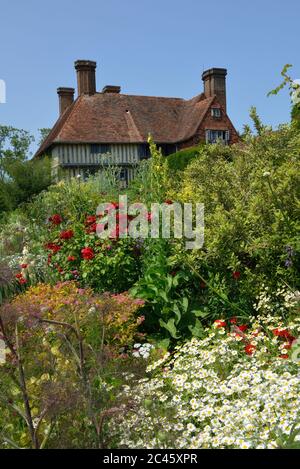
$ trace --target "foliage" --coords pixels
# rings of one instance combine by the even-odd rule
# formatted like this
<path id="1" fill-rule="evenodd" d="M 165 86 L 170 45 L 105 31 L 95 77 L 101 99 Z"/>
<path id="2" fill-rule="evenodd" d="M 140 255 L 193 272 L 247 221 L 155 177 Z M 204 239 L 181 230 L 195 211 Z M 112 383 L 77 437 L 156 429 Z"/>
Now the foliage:
<path id="1" fill-rule="evenodd" d="M 269 92 L 268 96 L 272 95 L 276 95 L 286 86 L 290 87 L 289 88 L 290 95 L 292 99 L 292 109 L 291 113 L 292 123 L 294 127 L 300 130 L 300 84 L 295 82 L 288 74 L 288 70 L 293 66 L 287 63 L 282 69 L 281 74 L 283 78 L 283 82 L 277 87 Z"/>
<path id="2" fill-rule="evenodd" d="M 177 340 L 193 336 L 201 337 L 203 333 L 203 328 L 199 318 L 204 318 L 207 314 L 200 309 L 203 292 L 203 288 L 197 288 L 199 283 L 189 269 L 179 268 L 176 264 L 176 256 L 174 261 L 174 256 L 171 255 L 171 250 L 166 240 L 158 240 L 155 242 L 152 240 L 145 245 L 143 260 L 143 274 L 134 287 L 130 289 L 130 294 L 145 300 L 145 306 L 142 311 L 145 316 L 145 330 L 149 333 L 164 341 L 164 345 L 169 345 Z"/>
<path id="3" fill-rule="evenodd" d="M 0 126 L 0 213 L 6 212 L 17 207 L 22 203 L 29 201 L 32 197 L 48 187 L 51 182 L 50 162 L 46 159 L 42 161 L 36 160 L 28 160 L 30 146 L 34 139 L 27 131 L 19 130 L 9 126 Z"/>
<path id="4" fill-rule="evenodd" d="M 263 128 L 260 136 L 249 136 L 246 143 L 230 147 L 212 145 L 204 147 L 197 158 L 188 166 L 183 175 L 180 190 L 169 191 L 170 197 L 176 197 L 182 202 L 202 202 L 205 206 L 205 241 L 203 249 L 188 254 L 183 252 L 179 261 L 188 265 L 199 275 L 199 280 L 205 281 L 208 312 L 228 315 L 232 309 L 244 311 L 247 316 L 251 310 L 254 299 L 262 283 L 268 284 L 271 289 L 276 289 L 278 283 L 285 282 L 295 289 L 299 288 L 300 247 L 297 233 L 299 229 L 299 168 L 300 134 L 291 126 L 282 126 L 275 133 Z"/>
<path id="5" fill-rule="evenodd" d="M 183 171 L 191 162 L 194 158 L 196 158 L 200 149 L 203 145 L 199 145 L 201 146 L 190 147 L 179 151 L 175 153 L 168 156 L 167 159 L 168 166 L 171 170 L 176 171 Z"/>
<path id="6" fill-rule="evenodd" d="M 38 143 L 39 146 L 42 145 L 42 144 L 46 139 L 50 133 L 52 129 L 48 128 L 41 128 L 40 130 L 39 128 L 40 138 L 40 139 Z"/>
<path id="7" fill-rule="evenodd" d="M 17 162 L 21 162 L 25 160 L 27 156 L 30 145 L 33 141 L 33 137 L 27 131 L 23 130 L 16 129 L 10 126 L 2 126 L 1 124 L 0 129 L 0 178 L 3 182 L 7 171 L 7 166 Z"/>
<path id="8" fill-rule="evenodd" d="M 121 401 L 116 401 L 116 393 L 131 370 L 138 376 L 144 368 L 144 360 L 133 357 L 134 341 L 143 339 L 143 335 L 137 331 L 144 319 L 136 313 L 142 302 L 130 299 L 127 294 L 95 296 L 90 289 L 79 289 L 73 281 L 54 286 L 39 285 L 16 297 L 12 302 L 1 307 L 0 314 L 0 332 L 6 346 L 6 362 L 0 364 L 0 447 L 34 448 L 55 447 L 101 447 L 106 445 L 105 420 L 124 410 L 119 408 Z"/>
<path id="9" fill-rule="evenodd" d="M 56 270 L 61 278 L 66 280 L 75 279 L 86 285 L 93 287 L 97 291 L 113 291 L 118 292 L 126 290 L 137 280 L 140 269 L 140 257 L 142 247 L 139 240 L 128 238 L 121 238 L 122 231 L 126 232 L 130 216 L 120 214 L 119 204 L 111 201 L 111 207 L 116 210 L 117 223 L 114 232 L 109 233 L 110 239 L 100 239 L 97 235 L 97 228 L 101 223 L 105 228 L 108 216 L 99 218 L 94 215 L 88 215 L 76 223 L 68 224 L 68 221 L 64 222 L 59 214 L 53 215 L 49 220 L 50 236 L 45 246 L 48 251 L 48 261 L 49 267 Z"/>
<path id="10" fill-rule="evenodd" d="M 7 184 L 7 189 L 14 206 L 16 207 L 31 200 L 34 196 L 47 189 L 51 183 L 51 164 L 49 159 L 45 158 L 42 160 L 33 160 L 22 162 L 17 161 L 7 166 L 7 171 L 11 179 L 11 182 Z"/>

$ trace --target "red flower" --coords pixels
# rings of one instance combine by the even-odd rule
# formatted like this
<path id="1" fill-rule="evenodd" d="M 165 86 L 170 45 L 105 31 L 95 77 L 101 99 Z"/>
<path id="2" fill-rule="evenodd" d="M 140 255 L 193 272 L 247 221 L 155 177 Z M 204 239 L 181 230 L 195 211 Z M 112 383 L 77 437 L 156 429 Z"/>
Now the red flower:
<path id="1" fill-rule="evenodd" d="M 22 273 L 19 273 L 15 275 L 16 278 L 19 283 L 19 284 L 23 284 L 27 283 L 27 280 L 23 277 Z"/>
<path id="2" fill-rule="evenodd" d="M 247 330 L 248 328 L 248 326 L 246 325 L 239 325 L 241 326 L 237 326 L 240 331 L 243 332 Z"/>
<path id="3" fill-rule="evenodd" d="M 52 215 L 49 219 L 50 223 L 51 221 L 53 225 L 58 225 L 62 223 L 62 218 L 59 214 L 56 214 Z"/>
<path id="4" fill-rule="evenodd" d="M 21 264 L 21 268 L 24 269 L 26 269 L 28 266 L 28 264 L 24 263 L 25 264 Z"/>
<path id="5" fill-rule="evenodd" d="M 81 249 L 81 254 L 83 258 L 83 259 L 88 260 L 92 260 L 95 256 L 95 254 L 92 248 L 88 247 Z"/>
<path id="6" fill-rule="evenodd" d="M 235 271 L 232 273 L 232 277 L 236 280 L 238 280 L 240 278 L 241 274 L 239 271 Z"/>
<path id="7" fill-rule="evenodd" d="M 237 324 L 237 318 L 236 317 L 232 317 L 231 319 L 230 317 L 230 323 L 233 324 Z"/>
<path id="8" fill-rule="evenodd" d="M 47 248 L 45 249 L 51 250 L 53 253 L 54 254 L 58 252 L 61 248 L 62 247 L 54 243 L 47 243 L 45 247 Z"/>
<path id="9" fill-rule="evenodd" d="M 86 233 L 89 234 L 96 232 L 97 228 L 97 223 L 95 223 L 91 224 L 86 230 Z"/>
<path id="10" fill-rule="evenodd" d="M 218 328 L 226 327 L 226 322 L 219 319 L 220 320 L 215 320 L 214 323 L 215 327 Z"/>
<path id="11" fill-rule="evenodd" d="M 278 357 L 283 359 L 287 359 L 290 357 L 286 354 L 282 354 Z"/>
<path id="12" fill-rule="evenodd" d="M 283 344 L 285 349 L 290 350 L 292 346 L 292 343 L 290 342 L 286 343 Z"/>
<path id="13" fill-rule="evenodd" d="M 110 206 L 111 205 L 108 209 L 107 211 L 110 212 L 111 210 L 115 210 L 119 208 L 119 204 L 116 202 L 110 202 Z"/>
<path id="14" fill-rule="evenodd" d="M 85 224 L 88 225 L 95 223 L 96 223 L 96 216 L 87 216 L 86 221 L 85 219 Z"/>
<path id="15" fill-rule="evenodd" d="M 255 346 L 251 344 L 247 344 L 244 349 L 246 354 L 251 356 L 255 351 L 256 350 L 256 346 Z"/>
<path id="16" fill-rule="evenodd" d="M 290 341 L 296 340 L 295 339 L 295 337 L 291 335 L 289 331 L 287 329 L 283 329 L 281 330 L 278 328 L 277 328 L 272 331 L 275 336 L 282 337 Z"/>
<path id="17" fill-rule="evenodd" d="M 60 238 L 66 240 L 67 240 L 71 239 L 74 235 L 74 234 L 73 230 L 65 230 L 60 233 Z"/>
<path id="18" fill-rule="evenodd" d="M 173 204 L 173 201 L 169 199 L 168 199 L 164 201 L 164 203 L 169 205 Z"/>
<path id="19" fill-rule="evenodd" d="M 70 262 L 72 262 L 76 260 L 76 257 L 74 256 L 68 256 L 67 260 Z"/>

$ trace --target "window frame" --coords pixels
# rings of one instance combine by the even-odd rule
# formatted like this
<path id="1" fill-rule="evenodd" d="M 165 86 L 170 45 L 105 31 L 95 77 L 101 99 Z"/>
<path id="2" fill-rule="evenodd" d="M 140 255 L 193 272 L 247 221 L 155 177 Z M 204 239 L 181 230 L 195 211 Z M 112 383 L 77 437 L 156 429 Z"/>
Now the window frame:
<path id="1" fill-rule="evenodd" d="M 222 117 L 222 113 L 220 108 L 218 107 L 213 107 L 212 105 L 211 110 L 211 116 L 214 118 L 218 119 Z"/>

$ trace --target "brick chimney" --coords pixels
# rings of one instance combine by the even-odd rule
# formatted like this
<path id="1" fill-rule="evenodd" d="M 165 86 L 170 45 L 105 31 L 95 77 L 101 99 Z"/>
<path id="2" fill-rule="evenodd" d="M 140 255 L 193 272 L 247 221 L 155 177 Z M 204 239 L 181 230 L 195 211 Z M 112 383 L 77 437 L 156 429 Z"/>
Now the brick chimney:
<path id="1" fill-rule="evenodd" d="M 69 106 L 73 103 L 74 99 L 74 95 L 75 91 L 74 88 L 71 88 L 61 87 L 57 89 L 57 93 L 59 98 L 59 115 L 61 116 Z"/>
<path id="2" fill-rule="evenodd" d="M 78 96 L 84 95 L 92 95 L 96 93 L 96 77 L 95 73 L 96 67 L 96 62 L 87 60 L 77 60 L 75 63 L 75 67 L 77 74 L 78 92 Z"/>
<path id="3" fill-rule="evenodd" d="M 220 103 L 223 107 L 226 113 L 226 80 L 227 70 L 223 68 L 211 68 L 211 69 L 204 71 L 202 75 L 202 79 L 204 83 L 204 93 L 207 98 L 216 95 Z"/>

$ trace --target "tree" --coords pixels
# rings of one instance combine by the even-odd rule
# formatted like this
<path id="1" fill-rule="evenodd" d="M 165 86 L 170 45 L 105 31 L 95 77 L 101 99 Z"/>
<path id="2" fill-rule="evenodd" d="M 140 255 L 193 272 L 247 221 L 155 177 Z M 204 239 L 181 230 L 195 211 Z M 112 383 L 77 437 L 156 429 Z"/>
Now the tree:
<path id="1" fill-rule="evenodd" d="M 41 128 L 40 130 L 39 128 L 40 138 L 38 144 L 40 147 L 42 144 L 46 139 L 51 131 L 51 129 L 49 128 Z"/>
<path id="2" fill-rule="evenodd" d="M 14 208 L 20 204 L 28 201 L 32 197 L 48 187 L 51 182 L 51 171 L 49 159 L 41 160 L 29 160 L 29 152 L 31 143 L 34 141 L 34 137 L 27 131 L 17 129 L 11 126 L 0 126 L 0 213 Z M 43 139 L 49 129 L 40 129 L 41 135 Z"/>
<path id="3" fill-rule="evenodd" d="M 46 189 L 51 183 L 51 165 L 49 159 L 45 158 L 41 160 L 18 161 L 9 167 L 9 174 L 11 178 L 11 181 L 9 185 L 10 198 L 12 201 L 14 206 L 17 206 L 22 203 L 27 202 L 35 195 Z"/>
<path id="4" fill-rule="evenodd" d="M 282 69 L 281 74 L 283 78 L 283 82 L 276 88 L 268 93 L 268 96 L 273 95 L 277 95 L 285 86 L 289 87 L 292 105 L 291 115 L 291 119 L 293 124 L 296 128 L 300 130 L 300 86 L 299 82 L 292 79 L 290 75 L 286 72 L 293 66 L 287 63 Z"/>
<path id="5" fill-rule="evenodd" d="M 20 130 L 15 128 L 11 126 L 4 126 L 0 125 L 0 180 L 4 181 L 7 175 L 7 170 L 8 166 L 9 166 L 17 161 L 25 161 L 28 156 L 30 144 L 34 141 L 34 137 L 28 132 L 24 130 Z"/>

